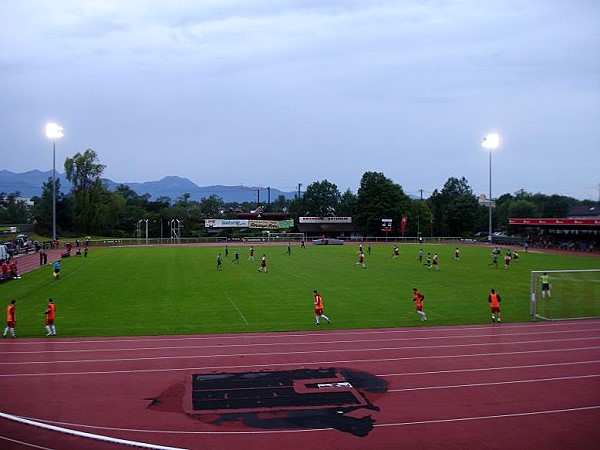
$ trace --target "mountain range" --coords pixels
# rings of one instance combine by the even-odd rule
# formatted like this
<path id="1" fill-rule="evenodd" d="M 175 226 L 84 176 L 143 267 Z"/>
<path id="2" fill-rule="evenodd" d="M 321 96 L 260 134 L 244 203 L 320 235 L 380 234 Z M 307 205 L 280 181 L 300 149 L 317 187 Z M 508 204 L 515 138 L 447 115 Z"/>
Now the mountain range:
<path id="1" fill-rule="evenodd" d="M 226 203 L 236 202 L 240 203 L 244 202 L 267 203 L 269 199 L 269 189 L 264 187 L 211 185 L 212 186 L 199 186 L 189 179 L 176 176 L 167 176 L 158 181 L 117 183 L 109 179 L 103 179 L 108 189 L 113 190 L 121 184 L 128 186 L 139 195 L 150 194 L 152 200 L 161 197 L 169 197 L 172 201 L 187 193 L 190 194 L 190 199 L 198 201 L 211 195 L 215 195 L 221 198 Z M 19 192 L 21 197 L 30 198 L 41 195 L 43 183 L 52 177 L 52 171 L 33 170 L 21 173 L 16 173 L 6 170 L 0 170 L 0 192 L 9 193 Z M 296 192 L 285 192 L 274 188 L 270 188 L 270 201 L 275 201 L 281 194 L 287 199 L 294 199 Z M 71 184 L 62 173 L 57 172 L 57 177 L 60 181 L 61 191 L 65 193 L 70 190 Z"/>

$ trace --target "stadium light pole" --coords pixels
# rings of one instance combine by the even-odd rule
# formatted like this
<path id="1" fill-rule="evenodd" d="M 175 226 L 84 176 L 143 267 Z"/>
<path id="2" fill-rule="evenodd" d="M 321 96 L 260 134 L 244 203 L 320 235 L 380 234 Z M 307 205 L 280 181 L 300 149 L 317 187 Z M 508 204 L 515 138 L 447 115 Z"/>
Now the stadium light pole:
<path id="1" fill-rule="evenodd" d="M 55 153 L 55 145 L 56 139 L 60 138 L 64 136 L 63 127 L 55 123 L 48 123 L 46 126 L 46 136 L 50 139 L 52 139 L 53 145 L 53 161 L 52 184 L 52 237 L 53 243 L 56 239 L 56 185 Z"/>
<path id="2" fill-rule="evenodd" d="M 483 139 L 482 144 L 484 148 L 488 149 L 489 153 L 489 197 L 488 201 L 489 213 L 489 221 L 488 240 L 491 244 L 493 235 L 492 231 L 492 203 L 493 205 L 492 196 L 492 152 L 499 147 L 500 140 L 500 136 L 496 133 L 490 133 Z"/>

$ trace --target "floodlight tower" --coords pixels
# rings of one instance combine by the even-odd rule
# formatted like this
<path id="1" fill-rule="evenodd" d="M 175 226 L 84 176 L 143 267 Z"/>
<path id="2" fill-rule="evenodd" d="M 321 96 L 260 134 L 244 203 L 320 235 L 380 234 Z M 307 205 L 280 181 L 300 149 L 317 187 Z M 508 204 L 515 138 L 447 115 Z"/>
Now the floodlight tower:
<path id="1" fill-rule="evenodd" d="M 55 241 L 56 239 L 56 180 L 55 157 L 55 145 L 56 139 L 60 138 L 64 136 L 63 127 L 55 123 L 48 123 L 46 126 L 46 136 L 50 139 L 52 139 L 53 145 L 53 161 L 52 184 L 52 240 Z"/>
<path id="2" fill-rule="evenodd" d="M 488 240 L 491 244 L 493 235 L 492 232 L 492 207 L 493 203 L 492 198 L 492 152 L 498 148 L 500 141 L 500 136 L 496 133 L 490 133 L 483 139 L 482 144 L 484 148 L 488 149 L 489 153 L 489 197 L 488 201 L 489 213 L 489 221 Z"/>

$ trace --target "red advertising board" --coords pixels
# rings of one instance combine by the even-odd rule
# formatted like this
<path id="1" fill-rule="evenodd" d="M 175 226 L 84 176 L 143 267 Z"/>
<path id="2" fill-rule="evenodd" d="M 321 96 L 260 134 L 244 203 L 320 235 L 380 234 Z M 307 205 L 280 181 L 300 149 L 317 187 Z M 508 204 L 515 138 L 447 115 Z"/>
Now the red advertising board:
<path id="1" fill-rule="evenodd" d="M 546 219 L 524 218 L 509 218 L 509 225 L 518 225 L 541 226 L 585 226 L 600 227 L 600 219 L 564 219 L 556 218 Z"/>

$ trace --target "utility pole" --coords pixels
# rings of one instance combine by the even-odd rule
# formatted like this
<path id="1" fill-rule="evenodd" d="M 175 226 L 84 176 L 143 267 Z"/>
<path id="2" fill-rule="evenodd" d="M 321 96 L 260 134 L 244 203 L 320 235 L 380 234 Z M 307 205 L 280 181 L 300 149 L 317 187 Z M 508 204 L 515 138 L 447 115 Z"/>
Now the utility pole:
<path id="1" fill-rule="evenodd" d="M 417 235 L 418 239 L 421 235 L 420 228 L 420 214 L 418 214 L 417 217 Z M 420 195 L 420 201 L 424 200 L 423 199 L 423 189 L 419 189 Z M 420 204 L 419 207 L 420 209 Z"/>
<path id="2" fill-rule="evenodd" d="M 271 188 L 269 187 L 267 187 L 267 192 L 268 198 L 267 202 L 270 206 L 271 200 Z"/>
<path id="3" fill-rule="evenodd" d="M 302 198 L 301 197 L 301 189 L 302 183 L 298 183 L 298 199 Z"/>

